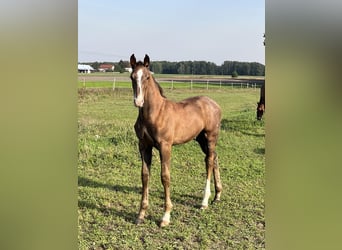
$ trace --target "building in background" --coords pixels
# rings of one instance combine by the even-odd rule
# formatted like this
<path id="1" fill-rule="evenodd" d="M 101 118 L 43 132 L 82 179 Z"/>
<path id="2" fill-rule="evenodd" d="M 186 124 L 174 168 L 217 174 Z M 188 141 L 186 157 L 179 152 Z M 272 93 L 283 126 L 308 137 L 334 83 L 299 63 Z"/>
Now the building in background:
<path id="1" fill-rule="evenodd" d="M 103 72 L 114 71 L 114 65 L 110 64 L 101 64 L 98 68 L 99 72 Z"/>
<path id="2" fill-rule="evenodd" d="M 95 70 L 89 65 L 83 64 L 78 64 L 78 72 L 81 73 L 90 73 Z"/>

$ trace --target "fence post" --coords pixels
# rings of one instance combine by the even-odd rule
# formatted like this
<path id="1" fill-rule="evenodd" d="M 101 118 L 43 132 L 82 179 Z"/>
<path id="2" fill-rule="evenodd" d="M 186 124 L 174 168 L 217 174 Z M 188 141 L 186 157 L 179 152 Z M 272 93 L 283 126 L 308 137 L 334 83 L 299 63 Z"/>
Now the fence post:
<path id="1" fill-rule="evenodd" d="M 207 80 L 207 89 L 208 91 L 209 80 Z"/>
<path id="2" fill-rule="evenodd" d="M 193 85 L 192 87 L 193 84 L 193 80 L 191 79 L 190 89 L 192 90 L 192 89 Z"/>
<path id="3" fill-rule="evenodd" d="M 171 90 L 175 89 L 174 88 L 174 81 L 172 79 L 172 83 Z"/>
<path id="4" fill-rule="evenodd" d="M 114 76 L 113 83 L 113 90 L 114 92 L 116 85 L 115 87 L 116 83 L 116 78 Z"/>

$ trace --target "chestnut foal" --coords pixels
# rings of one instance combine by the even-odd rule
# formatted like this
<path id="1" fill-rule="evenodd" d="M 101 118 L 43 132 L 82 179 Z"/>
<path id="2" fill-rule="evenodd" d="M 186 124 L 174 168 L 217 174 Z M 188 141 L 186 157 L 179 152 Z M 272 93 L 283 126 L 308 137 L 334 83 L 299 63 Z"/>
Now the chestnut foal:
<path id="1" fill-rule="evenodd" d="M 150 176 L 150 170 L 152 159 L 152 148 L 154 147 L 158 149 L 160 155 L 161 165 L 161 179 L 164 189 L 165 202 L 164 205 L 164 213 L 160 225 L 162 227 L 169 225 L 172 206 L 170 195 L 170 167 L 171 151 L 172 145 L 182 144 L 194 139 L 200 144 L 202 150 L 205 154 L 206 171 L 207 175 L 202 204 L 201 208 L 204 209 L 208 207 L 208 201 L 211 194 L 210 189 L 210 183 L 212 172 L 214 176 L 215 186 L 215 197 L 213 201 L 219 201 L 222 189 L 216 151 L 215 148 L 217 143 L 221 119 L 221 110 L 218 104 L 210 98 L 203 96 L 199 96 L 186 99 L 180 102 L 174 102 L 166 99 L 160 86 L 155 80 L 149 69 L 150 61 L 148 55 L 145 55 L 144 62 L 137 62 L 133 53 L 130 58 L 130 62 L 132 69 L 131 78 L 134 97 L 134 105 L 139 108 L 138 118 L 134 126 L 136 134 L 139 140 L 139 149 L 142 161 L 142 168 L 141 172 L 142 184 L 142 196 L 139 214 L 136 223 L 139 224 L 144 220 L 145 213 L 148 207 L 148 184 Z"/>

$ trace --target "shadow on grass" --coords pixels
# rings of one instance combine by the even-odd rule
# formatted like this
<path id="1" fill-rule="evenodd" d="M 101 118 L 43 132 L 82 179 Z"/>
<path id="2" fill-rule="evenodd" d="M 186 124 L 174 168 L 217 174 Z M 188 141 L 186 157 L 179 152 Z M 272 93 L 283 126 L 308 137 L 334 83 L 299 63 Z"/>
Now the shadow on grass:
<path id="1" fill-rule="evenodd" d="M 130 207 L 123 207 L 121 204 L 120 207 L 121 209 L 113 207 L 99 206 L 87 201 L 82 200 L 78 200 L 78 207 L 81 208 L 97 210 L 105 216 L 114 216 L 119 217 L 123 219 L 127 222 L 130 223 L 135 224 L 136 216 L 137 216 L 137 212 L 135 212 L 131 211 Z M 90 224 L 97 224 L 97 221 L 94 219 L 93 221 L 89 221 Z"/>
<path id="2" fill-rule="evenodd" d="M 258 127 L 263 126 L 263 123 L 259 121 L 254 120 L 242 119 L 234 120 L 222 119 L 221 124 L 221 129 L 225 131 L 238 132 L 239 132 L 245 135 L 259 137 L 264 137 L 265 135 L 264 133 L 260 134 L 261 133 L 253 133 Z"/>
<path id="3" fill-rule="evenodd" d="M 78 177 L 78 186 L 88 187 L 101 188 L 107 188 L 107 189 L 119 192 L 126 193 L 134 192 L 136 193 L 140 193 L 141 189 L 142 188 L 129 186 L 116 185 L 112 185 L 103 183 L 96 181 L 83 177 Z"/>
<path id="4" fill-rule="evenodd" d="M 194 195 L 184 194 L 177 193 L 177 194 L 171 192 L 171 200 L 173 204 L 182 205 L 186 207 L 199 208 L 201 207 L 201 202 L 203 197 L 198 196 Z M 159 196 L 160 200 L 164 200 L 164 195 L 162 191 Z"/>
<path id="5" fill-rule="evenodd" d="M 133 207 L 129 205 L 125 205 L 118 200 L 116 205 L 112 207 L 108 207 L 103 205 L 98 205 L 94 203 L 88 201 L 82 200 L 78 200 L 78 207 L 80 208 L 91 209 L 95 209 L 102 213 L 103 215 L 108 216 L 116 216 L 122 218 L 127 222 L 134 224 L 137 215 L 137 211 L 131 211 Z M 105 188 L 114 191 L 124 193 L 140 193 L 141 189 L 137 187 L 126 186 L 118 185 L 112 185 L 103 183 L 96 181 L 83 177 L 78 177 L 78 186 L 86 187 L 101 188 Z M 97 223 L 94 220 L 93 224 Z"/>
<path id="6" fill-rule="evenodd" d="M 94 202 L 83 200 L 78 200 L 78 207 L 81 209 L 87 209 L 96 210 L 105 216 L 115 216 L 119 217 L 123 219 L 128 223 L 135 224 L 136 219 L 138 214 L 138 208 L 140 205 L 140 198 L 136 200 L 137 211 L 133 210 L 132 205 L 126 204 L 117 200 L 115 205 L 109 207 L 102 204 L 97 204 Z M 104 188 L 118 192 L 125 193 L 129 193 L 133 192 L 141 195 L 141 187 L 135 187 L 116 185 L 112 185 L 106 184 L 83 177 L 78 177 L 78 185 L 83 187 Z M 200 195 L 191 194 L 187 194 L 183 193 L 171 193 L 171 199 L 173 204 L 175 204 L 190 208 L 199 209 L 201 208 L 201 202 L 203 197 Z M 160 216 L 163 214 L 156 214 L 148 212 L 145 218 L 146 221 L 152 221 L 158 226 L 160 222 Z M 162 204 L 164 201 L 164 196 L 163 189 L 162 186 L 159 190 L 153 189 L 149 191 L 151 196 L 159 197 Z M 97 222 L 95 218 L 94 220 L 89 222 L 91 224 L 96 224 Z M 211 204 L 212 200 L 210 200 L 210 206 L 214 205 L 217 203 Z M 151 211 L 153 210 L 151 206 L 148 211 Z"/>
<path id="7" fill-rule="evenodd" d="M 255 151 L 254 152 L 257 154 L 259 154 L 264 155 L 265 153 L 265 148 L 257 148 L 253 150 Z"/>

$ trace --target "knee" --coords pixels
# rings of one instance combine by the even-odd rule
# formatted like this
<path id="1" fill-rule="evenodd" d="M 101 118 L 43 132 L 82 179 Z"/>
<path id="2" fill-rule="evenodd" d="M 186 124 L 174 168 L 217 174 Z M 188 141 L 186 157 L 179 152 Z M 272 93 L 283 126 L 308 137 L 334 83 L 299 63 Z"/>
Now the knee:
<path id="1" fill-rule="evenodd" d="M 166 184 L 169 185 L 170 181 L 170 175 L 167 173 L 162 173 L 161 176 L 161 180 L 164 185 Z"/>
<path id="2" fill-rule="evenodd" d="M 216 153 L 211 153 L 207 154 L 207 155 L 205 159 L 206 162 L 209 163 L 213 163 L 215 161 L 216 157 Z"/>
<path id="3" fill-rule="evenodd" d="M 143 167 L 141 174 L 142 180 L 144 181 L 148 181 L 149 177 L 149 170 L 148 169 Z"/>
<path id="4" fill-rule="evenodd" d="M 149 205 L 148 201 L 147 200 L 143 200 L 141 204 L 141 208 L 145 210 L 147 210 Z"/>
<path id="5" fill-rule="evenodd" d="M 142 179 L 143 183 L 147 183 L 149 179 L 149 175 L 144 173 L 142 175 Z"/>

